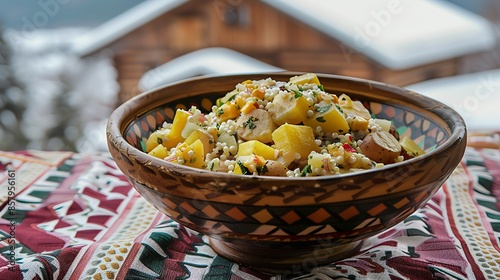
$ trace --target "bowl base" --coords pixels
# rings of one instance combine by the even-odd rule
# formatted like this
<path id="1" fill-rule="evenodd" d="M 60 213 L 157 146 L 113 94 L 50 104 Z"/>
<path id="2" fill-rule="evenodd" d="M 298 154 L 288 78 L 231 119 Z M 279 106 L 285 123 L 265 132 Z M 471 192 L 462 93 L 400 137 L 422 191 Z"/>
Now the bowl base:
<path id="1" fill-rule="evenodd" d="M 209 242 L 214 251 L 219 255 L 233 262 L 246 265 L 257 268 L 262 272 L 273 273 L 308 271 L 318 266 L 334 262 L 354 255 L 358 253 L 363 243 L 362 240 L 340 245 L 322 244 L 318 246 L 295 247 L 287 246 L 274 247 L 254 246 L 232 243 L 209 237 Z"/>

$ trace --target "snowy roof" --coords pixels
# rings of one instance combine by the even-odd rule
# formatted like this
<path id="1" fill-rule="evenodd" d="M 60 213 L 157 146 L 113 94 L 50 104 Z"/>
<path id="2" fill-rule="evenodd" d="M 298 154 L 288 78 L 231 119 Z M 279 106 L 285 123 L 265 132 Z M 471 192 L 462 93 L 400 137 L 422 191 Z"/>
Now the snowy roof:
<path id="1" fill-rule="evenodd" d="M 376 0 L 366 1 L 354 0 L 350 1 L 340 0 L 260 0 L 270 5 L 340 41 L 391 69 L 404 69 L 489 49 L 494 45 L 495 41 L 493 28 L 487 20 L 475 14 L 448 2 L 437 0 Z"/>
<path id="2" fill-rule="evenodd" d="M 196 76 L 218 74 L 227 74 L 269 72 L 276 72 L 283 71 L 283 69 L 267 64 L 261 61 L 232 50 L 224 48 L 207 48 L 192 52 L 176 58 L 164 64 L 145 73 L 139 81 L 139 86 L 140 90 L 144 91 L 173 82 Z"/>
<path id="3" fill-rule="evenodd" d="M 455 5 L 441 0 L 374 0 L 368 1 L 322 0 L 259 0 L 328 35 L 385 66 L 392 69 L 404 69 L 476 52 L 491 48 L 495 42 L 493 28 L 487 20 Z M 147 0 L 80 37 L 74 41 L 73 50 L 78 54 L 84 56 L 92 53 L 108 45 L 131 31 L 189 0 Z"/>
<path id="4" fill-rule="evenodd" d="M 78 55 L 83 56 L 93 53 L 108 45 L 116 40 L 165 13 L 184 3 L 188 2 L 188 0 L 148 0 L 141 3 L 95 28 L 83 34 L 74 40 L 71 46 L 71 50 Z"/>
<path id="5" fill-rule="evenodd" d="M 498 129 L 498 119 L 500 119 L 500 110 L 497 109 L 500 102 L 500 69 L 494 69 L 480 72 L 430 80 L 411 85 L 406 86 L 406 88 L 442 102 L 454 109 L 463 117 L 469 131 L 490 131 Z"/>

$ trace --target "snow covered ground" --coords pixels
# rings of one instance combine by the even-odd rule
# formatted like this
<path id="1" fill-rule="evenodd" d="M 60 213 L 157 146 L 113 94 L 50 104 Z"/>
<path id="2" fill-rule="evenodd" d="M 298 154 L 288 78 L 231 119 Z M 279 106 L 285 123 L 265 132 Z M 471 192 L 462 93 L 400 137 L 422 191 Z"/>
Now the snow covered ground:
<path id="1" fill-rule="evenodd" d="M 41 30 L 25 33 L 9 30 L 4 34 L 4 38 L 14 51 L 12 62 L 15 77 L 23 84 L 26 101 L 26 109 L 20 124 L 24 133 L 29 138 L 26 149 L 33 149 L 56 150 L 65 149 L 69 146 L 80 152 L 101 151 L 106 151 L 105 126 L 108 117 L 114 108 L 119 88 L 116 78 L 117 74 L 110 55 L 102 54 L 93 57 L 81 58 L 67 50 L 69 43 L 83 30 L 75 29 L 62 29 L 60 30 Z"/>

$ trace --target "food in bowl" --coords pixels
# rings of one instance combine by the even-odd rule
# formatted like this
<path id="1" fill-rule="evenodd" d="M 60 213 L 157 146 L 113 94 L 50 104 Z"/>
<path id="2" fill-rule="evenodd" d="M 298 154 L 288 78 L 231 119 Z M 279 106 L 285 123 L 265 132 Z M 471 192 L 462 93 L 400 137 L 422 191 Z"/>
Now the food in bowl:
<path id="1" fill-rule="evenodd" d="M 406 136 L 420 145 L 426 152 L 421 156 L 371 169 L 334 175 L 302 177 L 258 176 L 243 176 L 190 167 L 151 156 L 143 151 L 143 145 L 151 134 L 165 122 L 172 122 L 178 109 L 189 110 L 193 105 L 208 113 L 229 88 L 247 79 L 260 80 L 272 77 L 276 80 L 286 81 L 304 73 L 284 72 L 280 73 L 261 73 L 198 77 L 176 82 L 143 93 L 129 100 L 113 111 L 107 125 L 107 140 L 110 153 L 117 165 L 142 197 L 171 219 L 206 236 L 211 247 L 220 255 L 232 261 L 268 270 L 287 270 L 305 264 L 324 264 L 355 255 L 365 240 L 403 221 L 428 201 L 447 179 L 461 161 L 466 145 L 466 126 L 460 115 L 451 108 L 437 101 L 406 89 L 374 81 L 349 77 L 324 74 L 317 74 L 326 91 L 339 96 L 343 93 L 360 102 L 377 118 L 391 120 L 401 138 Z"/>
<path id="2" fill-rule="evenodd" d="M 247 175 L 303 177 L 339 174 L 374 168 L 422 155 L 426 152 L 407 136 L 400 138 L 391 120 L 374 117 L 360 101 L 352 100 L 345 92 L 339 95 L 326 92 L 316 74 L 309 73 L 292 77 L 287 81 L 277 81 L 271 78 L 256 80 L 246 80 L 236 85 L 234 89 L 219 98 L 208 113 L 204 113 L 194 105 L 189 110 L 177 109 L 172 122 L 164 122 L 160 128 L 153 132 L 143 144 L 143 150 L 151 155 L 173 163 L 220 172 Z"/>

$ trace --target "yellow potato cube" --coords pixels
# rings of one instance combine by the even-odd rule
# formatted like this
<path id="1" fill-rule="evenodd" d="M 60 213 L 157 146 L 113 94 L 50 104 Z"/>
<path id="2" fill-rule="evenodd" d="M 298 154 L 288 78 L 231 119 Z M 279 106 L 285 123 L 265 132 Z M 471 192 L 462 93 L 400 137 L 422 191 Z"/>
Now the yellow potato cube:
<path id="1" fill-rule="evenodd" d="M 181 109 L 177 109 L 176 113 L 173 120 L 170 132 L 167 139 L 163 141 L 163 145 L 169 149 L 174 147 L 185 139 L 182 135 L 183 130 L 186 125 L 188 117 L 192 115 L 187 111 Z"/>
<path id="2" fill-rule="evenodd" d="M 163 144 L 164 140 L 167 143 L 170 130 L 157 130 L 152 133 L 151 133 L 146 142 L 146 152 L 148 153 L 151 151 L 160 144 Z"/>
<path id="3" fill-rule="evenodd" d="M 259 108 L 259 104 L 255 101 L 248 101 L 247 103 L 242 106 L 241 111 L 242 114 L 247 114 L 256 109 Z"/>
<path id="4" fill-rule="evenodd" d="M 288 164 L 296 159 L 300 159 L 307 160 L 307 156 L 313 151 L 318 151 L 318 146 L 315 142 L 314 134 L 312 128 L 308 126 L 288 124 L 284 124 L 277 129 L 272 133 L 272 137 L 274 144 L 274 148 L 280 150 L 282 153 L 282 158 L 286 165 Z"/>
<path id="5" fill-rule="evenodd" d="M 251 96 L 261 100 L 264 99 L 265 93 L 265 92 L 259 89 L 254 89 L 251 94 Z"/>
<path id="6" fill-rule="evenodd" d="M 316 127 L 320 126 L 324 133 L 347 133 L 349 130 L 349 126 L 345 118 L 343 113 L 338 110 L 334 103 L 330 103 L 317 108 L 312 116 L 304 119 L 304 124 L 312 128 L 316 129 Z"/>
<path id="7" fill-rule="evenodd" d="M 325 160 L 325 155 L 316 152 L 312 152 L 308 157 L 308 165 L 310 165 L 313 171 L 314 170 L 318 168 L 320 169 L 324 168 L 324 163 L 325 165 L 324 158 Z"/>
<path id="8" fill-rule="evenodd" d="M 216 112 L 215 112 L 219 119 L 219 122 L 223 122 L 230 119 L 234 119 L 239 116 L 240 112 L 237 107 L 236 104 L 232 103 L 225 103 L 216 109 Z"/>
<path id="9" fill-rule="evenodd" d="M 158 158 L 163 159 L 169 155 L 169 153 L 168 149 L 161 144 L 158 145 L 148 153 L 150 155 Z"/>
<path id="10" fill-rule="evenodd" d="M 262 157 L 265 159 L 270 160 L 274 160 L 278 157 L 279 151 L 259 141 L 255 140 L 251 140 L 251 141 L 244 142 L 239 145 L 238 156 L 242 156 L 257 155 Z"/>
<path id="11" fill-rule="evenodd" d="M 338 103 L 346 115 L 357 116 L 361 117 L 367 120 L 371 119 L 371 115 L 368 109 L 364 107 L 363 103 L 359 101 L 352 101 L 349 96 L 345 95 L 347 94 L 342 94 L 338 99 Z"/>
<path id="12" fill-rule="evenodd" d="M 416 157 L 425 154 L 425 151 L 417 144 L 410 138 L 406 136 L 404 136 L 403 139 L 400 140 L 400 143 L 402 147 L 410 157 Z"/>
<path id="13" fill-rule="evenodd" d="M 204 147 L 202 141 L 199 139 L 189 145 L 189 148 L 193 151 L 193 155 L 192 156 L 188 154 L 188 156 L 189 160 L 185 162 L 186 165 L 197 168 L 202 168 L 204 165 L 205 154 Z"/>
<path id="14" fill-rule="evenodd" d="M 369 121 L 359 116 L 355 116 L 351 124 L 351 130 L 353 131 L 364 130 L 368 129 L 368 127 Z"/>
<path id="15" fill-rule="evenodd" d="M 243 173 L 243 172 L 239 164 L 236 164 L 234 168 L 233 173 L 234 174 L 242 175 Z"/>
<path id="16" fill-rule="evenodd" d="M 320 83 L 318 77 L 313 73 L 307 73 L 302 75 L 293 77 L 288 80 L 292 83 L 299 85 L 308 84 L 313 84 L 320 85 Z"/>
<path id="17" fill-rule="evenodd" d="M 202 129 L 198 129 L 194 131 L 185 139 L 184 143 L 188 144 L 189 145 L 193 144 L 195 141 L 199 140 L 203 143 L 204 151 L 207 153 L 209 153 L 214 149 L 215 145 L 215 141 L 213 135 L 208 132 Z"/>
<path id="18" fill-rule="evenodd" d="M 202 168 L 204 164 L 205 153 L 204 152 L 203 143 L 198 139 L 190 145 L 186 144 L 187 143 L 182 143 L 178 146 L 176 148 L 175 154 L 177 158 L 177 162 L 178 162 L 184 165 L 193 167 L 198 168 Z"/>

